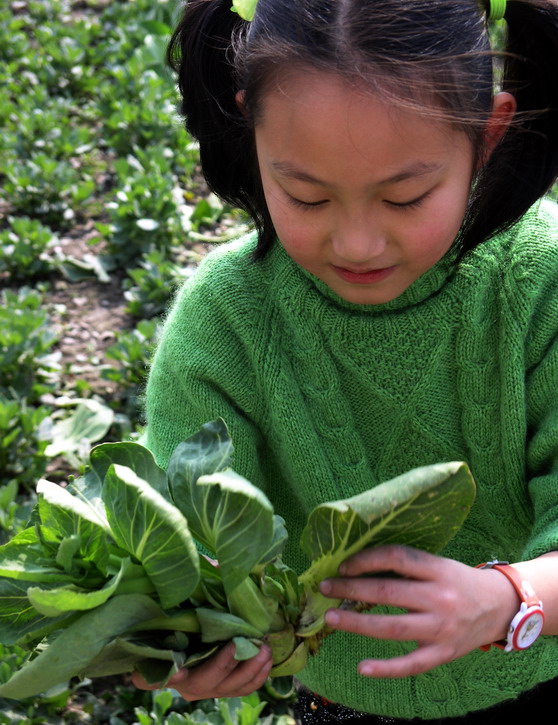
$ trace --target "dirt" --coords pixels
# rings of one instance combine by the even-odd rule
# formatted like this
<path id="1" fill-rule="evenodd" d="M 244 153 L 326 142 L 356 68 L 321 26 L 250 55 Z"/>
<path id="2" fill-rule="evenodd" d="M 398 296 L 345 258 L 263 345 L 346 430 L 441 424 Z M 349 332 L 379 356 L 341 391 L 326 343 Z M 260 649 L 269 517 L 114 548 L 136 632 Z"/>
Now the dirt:
<path id="1" fill-rule="evenodd" d="M 87 381 L 91 386 L 93 392 L 106 397 L 114 393 L 114 384 L 100 377 L 101 365 L 107 362 L 104 356 L 105 351 L 116 339 L 115 331 L 132 328 L 135 322 L 125 311 L 126 304 L 121 287 L 122 274 L 112 274 L 108 283 L 101 283 L 95 278 L 72 282 L 59 276 L 54 280 L 52 289 L 48 294 L 49 311 L 59 335 L 59 341 L 56 347 L 61 353 L 66 376 L 65 385 L 70 385 L 77 378 Z M 56 251 L 63 255 L 80 260 L 86 255 L 98 254 L 97 247 L 92 248 L 88 242 L 97 235 L 92 223 L 74 228 L 67 236 L 60 237 Z"/>

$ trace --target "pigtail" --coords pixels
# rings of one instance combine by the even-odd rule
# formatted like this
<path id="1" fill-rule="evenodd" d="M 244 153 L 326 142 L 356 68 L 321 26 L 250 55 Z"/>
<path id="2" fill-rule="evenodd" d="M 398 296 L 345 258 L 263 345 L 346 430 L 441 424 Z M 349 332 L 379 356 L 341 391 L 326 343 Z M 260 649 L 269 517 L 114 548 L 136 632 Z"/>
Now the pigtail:
<path id="1" fill-rule="evenodd" d="M 512 92 L 517 102 L 516 118 L 480 173 L 473 196 L 471 211 L 465 223 L 462 241 L 464 250 L 471 248 L 478 242 L 510 227 L 542 196 L 547 192 L 558 176 L 558 5 L 555 0 L 508 0 L 506 8 L 507 35 L 502 90 Z"/>
<path id="2" fill-rule="evenodd" d="M 263 193 L 260 188 L 252 130 L 239 109 L 235 97 L 238 90 L 242 88 L 234 64 L 235 48 L 242 43 L 249 25 L 231 10 L 231 0 L 193 0 L 187 3 L 183 16 L 170 41 L 167 52 L 167 62 L 177 74 L 177 80 L 182 99 L 179 109 L 185 120 L 186 130 L 199 141 L 202 170 L 209 188 L 220 197 L 234 206 L 242 208 L 252 217 L 259 232 L 264 224 L 261 213 Z"/>

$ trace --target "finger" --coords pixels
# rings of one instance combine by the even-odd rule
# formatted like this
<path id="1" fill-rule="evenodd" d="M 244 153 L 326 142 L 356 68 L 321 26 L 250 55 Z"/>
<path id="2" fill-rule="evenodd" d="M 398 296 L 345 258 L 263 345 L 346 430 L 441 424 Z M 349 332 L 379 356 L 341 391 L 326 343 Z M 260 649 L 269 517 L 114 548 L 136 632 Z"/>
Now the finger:
<path id="1" fill-rule="evenodd" d="M 195 689 L 201 685 L 203 689 L 207 689 L 207 679 L 210 675 L 213 685 L 217 685 L 228 677 L 238 664 L 238 661 L 234 659 L 235 649 L 234 644 L 230 643 L 217 652 L 217 654 L 199 665 L 190 669 L 183 668 L 175 675 L 170 679 L 168 684 L 172 686 L 184 684 L 190 690 Z"/>
<path id="2" fill-rule="evenodd" d="M 132 684 L 137 688 L 143 690 L 155 690 L 160 688 L 160 684 L 153 685 L 149 685 L 145 680 L 138 672 L 134 672 L 131 677 Z"/>
<path id="3" fill-rule="evenodd" d="M 379 639 L 383 639 L 403 641 L 423 641 L 430 642 L 438 636 L 439 626 L 437 618 L 424 614 L 380 615 L 364 614 L 338 609 L 329 609 L 325 616 L 326 623 L 332 628 Z"/>
<path id="4" fill-rule="evenodd" d="M 272 667 L 272 659 L 270 647 L 263 646 L 258 654 L 249 660 L 238 663 L 236 667 L 224 681 L 222 681 L 217 689 L 217 697 L 223 697 L 237 696 L 249 694 L 260 687 L 267 678 Z"/>
<path id="5" fill-rule="evenodd" d="M 423 673 L 455 659 L 458 654 L 450 647 L 445 647 L 437 645 L 432 645 L 418 648 L 409 654 L 387 660 L 363 660 L 358 664 L 358 673 L 366 677 L 383 678 L 400 678 Z"/>
<path id="6" fill-rule="evenodd" d="M 234 695 L 239 696 L 248 695 L 262 687 L 270 675 L 270 672 L 273 666 L 271 655 L 267 660 L 263 661 L 260 669 L 256 671 L 253 677 L 237 688 L 233 687 L 232 691 Z M 243 677 L 250 676 L 252 670 L 246 669 L 242 666 L 244 670 L 242 673 Z M 239 677 L 241 673 L 239 667 Z"/>
<path id="7" fill-rule="evenodd" d="M 320 584 L 320 591 L 326 596 L 337 599 L 344 599 L 361 602 L 365 602 L 371 605 L 384 604 L 403 608 L 415 611 L 424 611 L 432 608 L 436 593 L 432 589 L 431 582 L 419 582 L 415 580 L 392 578 L 366 578 L 358 577 L 336 578 L 325 580 Z"/>
<path id="8" fill-rule="evenodd" d="M 241 662 L 234 659 L 234 645 L 228 645 L 213 658 L 205 663 L 189 670 L 182 670 L 170 680 L 168 684 L 178 691 L 184 699 L 193 700 L 220 697 L 238 696 L 251 693 L 262 683 L 267 679 L 272 666 L 270 649 L 264 646 L 254 658 Z M 252 685 L 252 681 L 257 681 L 257 685 Z"/>
<path id="9" fill-rule="evenodd" d="M 170 678 L 167 684 L 177 690 L 184 699 L 190 700 L 203 699 L 207 697 L 214 697 L 222 684 L 236 668 L 239 663 L 234 658 L 235 646 L 231 643 L 217 652 L 217 654 L 199 665 L 190 669 L 184 668 Z"/>
<path id="10" fill-rule="evenodd" d="M 412 578 L 428 580 L 437 578 L 441 568 L 447 560 L 420 550 L 409 547 L 397 545 L 391 545 L 366 549 L 351 557 L 341 564 L 338 571 L 345 576 L 356 576 L 378 572 L 393 571 Z"/>

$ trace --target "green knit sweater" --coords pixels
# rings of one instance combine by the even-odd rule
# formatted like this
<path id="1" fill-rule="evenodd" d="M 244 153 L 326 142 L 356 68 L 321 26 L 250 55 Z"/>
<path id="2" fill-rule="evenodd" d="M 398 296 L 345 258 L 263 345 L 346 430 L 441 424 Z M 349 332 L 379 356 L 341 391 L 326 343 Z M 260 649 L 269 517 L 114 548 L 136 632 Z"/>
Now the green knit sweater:
<path id="1" fill-rule="evenodd" d="M 290 539 L 285 558 L 299 573 L 308 566 L 297 544 L 308 511 L 320 502 L 348 497 L 417 466 L 459 459 L 470 465 L 479 488 L 476 503 L 463 528 L 442 554 L 472 565 L 495 558 L 512 561 L 536 557 L 558 546 L 558 210 L 546 201 L 512 230 L 475 248 L 457 265 L 449 254 L 391 303 L 376 305 L 349 304 L 292 261 L 278 243 L 263 261 L 253 262 L 254 235 L 217 249 L 205 259 L 194 278 L 184 286 L 168 318 L 151 371 L 147 392 L 148 444 L 164 467 L 175 446 L 209 420 L 222 416 L 230 427 L 235 445 L 234 469 L 267 492 L 277 510 L 287 521 Z M 329 699 L 357 709 L 394 717 L 436 719 L 492 706 L 558 674 L 558 638 L 544 636 L 527 652 L 478 651 L 424 674 L 401 679 L 370 680 L 355 673 L 361 658 L 398 656 L 412 648 L 412 643 L 389 642 L 336 632 L 299 676 L 306 686 Z"/>

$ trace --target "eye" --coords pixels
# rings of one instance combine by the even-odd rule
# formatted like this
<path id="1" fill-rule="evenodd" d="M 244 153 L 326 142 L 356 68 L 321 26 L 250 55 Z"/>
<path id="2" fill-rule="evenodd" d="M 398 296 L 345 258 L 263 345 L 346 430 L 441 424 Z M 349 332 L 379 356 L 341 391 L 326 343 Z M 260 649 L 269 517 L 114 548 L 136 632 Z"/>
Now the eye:
<path id="1" fill-rule="evenodd" d="M 396 202 L 385 200 L 388 205 L 404 210 L 409 210 L 420 207 L 424 203 L 431 193 L 431 189 L 429 191 L 414 199 L 407 202 Z"/>
<path id="2" fill-rule="evenodd" d="M 293 205 L 300 208 L 308 210 L 318 207 L 327 203 L 327 200 L 322 200 L 315 202 L 306 202 L 291 196 L 292 195 L 287 195 L 288 201 Z"/>

